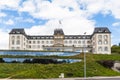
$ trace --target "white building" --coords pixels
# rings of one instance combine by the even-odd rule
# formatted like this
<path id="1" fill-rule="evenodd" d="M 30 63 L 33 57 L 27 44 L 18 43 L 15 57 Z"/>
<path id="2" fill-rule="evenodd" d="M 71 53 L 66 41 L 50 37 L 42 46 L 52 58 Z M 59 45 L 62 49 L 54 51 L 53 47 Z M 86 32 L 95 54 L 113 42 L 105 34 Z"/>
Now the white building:
<path id="1" fill-rule="evenodd" d="M 96 29 L 95 27 L 93 34 L 91 35 L 65 35 L 62 29 L 56 29 L 54 30 L 54 34 L 52 35 L 38 35 L 40 36 L 27 35 L 24 30 L 25 29 L 12 29 L 10 33 L 9 34 L 9 49 L 12 50 L 38 50 L 36 51 L 40 50 L 55 51 L 78 51 L 82 52 L 84 50 L 87 52 L 91 52 L 97 54 L 111 54 L 111 33 L 107 27 L 97 27 Z"/>

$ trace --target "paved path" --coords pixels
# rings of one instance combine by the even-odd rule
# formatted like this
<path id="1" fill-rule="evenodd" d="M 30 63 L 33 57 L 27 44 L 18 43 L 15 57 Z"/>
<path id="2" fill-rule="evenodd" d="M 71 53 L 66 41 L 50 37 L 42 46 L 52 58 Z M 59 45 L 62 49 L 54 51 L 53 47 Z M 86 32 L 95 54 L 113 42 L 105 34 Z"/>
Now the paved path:
<path id="1" fill-rule="evenodd" d="M 1 80 L 120 80 L 120 76 L 118 77 L 90 77 L 85 79 L 83 78 L 60 78 L 48 79 L 0 79 Z"/>

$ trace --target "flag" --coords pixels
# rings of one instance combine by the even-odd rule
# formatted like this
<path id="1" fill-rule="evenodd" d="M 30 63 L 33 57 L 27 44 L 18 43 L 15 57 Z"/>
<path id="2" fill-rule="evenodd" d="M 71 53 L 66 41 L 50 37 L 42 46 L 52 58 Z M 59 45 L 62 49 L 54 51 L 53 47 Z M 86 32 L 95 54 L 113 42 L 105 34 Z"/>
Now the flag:
<path id="1" fill-rule="evenodd" d="M 83 33 L 86 34 L 86 33 L 87 32 Z"/>
<path id="2" fill-rule="evenodd" d="M 59 24 L 61 24 L 61 21 L 59 19 Z"/>

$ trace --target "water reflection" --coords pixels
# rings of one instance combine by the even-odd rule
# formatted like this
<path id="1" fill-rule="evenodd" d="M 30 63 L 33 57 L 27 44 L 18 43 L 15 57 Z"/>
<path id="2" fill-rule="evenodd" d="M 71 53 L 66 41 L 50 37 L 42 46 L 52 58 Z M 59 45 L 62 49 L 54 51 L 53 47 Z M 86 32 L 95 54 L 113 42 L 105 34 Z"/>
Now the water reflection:
<path id="1" fill-rule="evenodd" d="M 0 55 L 12 55 L 16 56 L 17 55 L 22 56 L 20 55 L 25 56 L 53 56 L 51 55 L 58 56 L 73 56 L 79 54 L 79 52 L 38 52 L 32 51 L 34 52 L 28 51 L 0 51 Z"/>
<path id="2" fill-rule="evenodd" d="M 50 64 L 50 63 L 54 64 L 67 63 L 73 63 L 82 61 L 79 59 L 42 59 L 28 58 L 0 58 L 0 62 L 9 63 L 35 63 L 46 64 Z"/>

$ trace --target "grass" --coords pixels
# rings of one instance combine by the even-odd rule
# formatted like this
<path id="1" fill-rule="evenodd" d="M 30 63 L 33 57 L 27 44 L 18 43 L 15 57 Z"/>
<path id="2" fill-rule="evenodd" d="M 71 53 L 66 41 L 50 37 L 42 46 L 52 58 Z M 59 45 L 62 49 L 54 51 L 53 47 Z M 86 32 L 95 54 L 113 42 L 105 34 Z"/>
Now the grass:
<path id="1" fill-rule="evenodd" d="M 65 77 L 83 77 L 83 68 L 84 66 L 83 61 L 81 62 L 74 63 L 68 64 L 69 63 L 59 64 L 32 64 L 12 63 L 8 64 L 10 63 L 0 63 L 0 78 L 59 78 L 57 77 L 61 74 L 59 73 L 64 73 L 65 75 Z M 101 60 L 120 60 L 120 55 L 109 55 L 95 54 L 97 55 L 93 54 L 88 54 L 86 55 L 87 59 L 87 77 L 94 76 L 120 76 L 120 73 L 114 71 L 108 68 L 103 67 L 103 66 L 96 62 L 96 61 Z M 78 54 L 80 55 L 66 57 L 50 56 L 44 57 L 47 58 L 68 58 L 83 59 L 83 54 Z M 39 58 L 44 58 L 42 57 L 36 57 Z M 8 57 L 7 55 L 6 57 Z M 12 55 L 11 57 L 13 57 Z"/>

